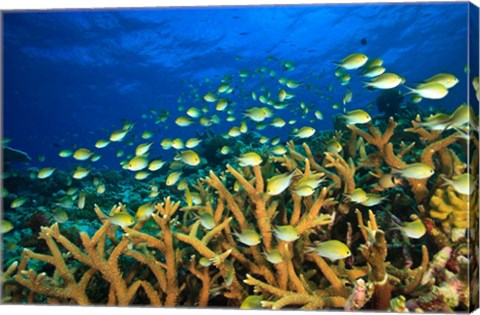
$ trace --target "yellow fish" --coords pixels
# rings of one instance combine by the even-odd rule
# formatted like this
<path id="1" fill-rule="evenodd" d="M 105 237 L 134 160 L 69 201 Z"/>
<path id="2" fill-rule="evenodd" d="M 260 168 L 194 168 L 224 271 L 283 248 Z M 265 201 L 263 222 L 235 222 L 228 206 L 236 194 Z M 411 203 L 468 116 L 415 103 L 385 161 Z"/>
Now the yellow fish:
<path id="1" fill-rule="evenodd" d="M 153 143 L 153 142 L 149 143 L 144 143 L 137 146 L 135 151 L 135 155 L 138 156 L 144 155 L 148 152 L 150 148 Z"/>
<path id="2" fill-rule="evenodd" d="M 384 73 L 374 78 L 369 82 L 363 82 L 365 83 L 365 87 L 371 87 L 379 89 L 391 89 L 396 87 L 402 83 L 403 79 L 399 75 L 392 73 Z"/>
<path id="3" fill-rule="evenodd" d="M 418 239 L 422 237 L 426 232 L 426 228 L 422 221 L 419 219 L 413 220 L 415 221 L 405 223 L 401 226 L 397 225 L 400 230 L 404 232 L 407 236 L 411 238 Z"/>
<path id="4" fill-rule="evenodd" d="M 66 150 L 62 150 L 59 152 L 59 156 L 64 158 L 72 156 L 73 152 L 69 150 L 64 149 Z"/>
<path id="5" fill-rule="evenodd" d="M 361 53 L 355 53 L 348 56 L 338 63 L 336 63 L 336 65 L 344 69 L 348 70 L 352 70 L 357 69 L 361 67 L 368 61 L 368 57 L 365 55 Z"/>
<path id="6" fill-rule="evenodd" d="M 148 166 L 148 170 L 152 171 L 156 171 L 160 169 L 165 163 L 165 161 L 159 160 L 154 160 L 150 162 Z"/>
<path id="7" fill-rule="evenodd" d="M 135 215 L 136 219 L 140 221 L 143 221 L 149 218 L 153 213 L 155 209 L 153 202 L 148 202 L 150 203 L 141 204 L 143 205 L 139 206 Z"/>
<path id="8" fill-rule="evenodd" d="M 271 150 L 272 153 L 276 155 L 282 155 L 286 153 L 287 151 L 287 149 L 281 145 L 276 145 L 278 146 L 273 147 Z"/>
<path id="9" fill-rule="evenodd" d="M 240 233 L 232 232 L 232 234 L 238 238 L 239 242 L 240 242 L 249 246 L 253 246 L 258 245 L 261 241 L 261 236 L 254 230 L 244 230 Z"/>
<path id="10" fill-rule="evenodd" d="M 105 148 L 110 142 L 110 141 L 102 139 L 98 140 L 95 144 L 95 147 L 98 148 Z"/>
<path id="11" fill-rule="evenodd" d="M 223 111 L 227 108 L 228 104 L 228 101 L 225 99 L 222 99 L 218 100 L 218 101 L 216 105 L 216 110 L 219 111 Z"/>
<path id="12" fill-rule="evenodd" d="M 263 299 L 263 295 L 249 295 L 251 296 L 247 296 L 241 304 L 240 307 L 240 309 L 260 309 L 262 308 L 262 304 L 261 303 Z"/>
<path id="13" fill-rule="evenodd" d="M 198 216 L 199 221 L 200 219 L 200 223 L 205 229 L 209 230 L 213 229 L 216 225 L 213 217 L 210 213 L 206 212 L 204 212 Z"/>
<path id="14" fill-rule="evenodd" d="M 231 149 L 229 149 L 231 148 L 227 146 L 223 146 L 220 151 L 221 154 L 224 155 L 225 155 L 229 154 Z"/>
<path id="15" fill-rule="evenodd" d="M 181 138 L 177 138 L 172 141 L 171 146 L 175 149 L 180 150 L 178 149 L 183 149 L 184 147 L 184 143 L 182 139 Z"/>
<path id="16" fill-rule="evenodd" d="M 78 166 L 75 171 L 73 175 L 73 178 L 77 179 L 81 179 L 85 177 L 89 174 L 90 171 L 89 170 L 84 168 L 80 166 Z"/>
<path id="17" fill-rule="evenodd" d="M 377 66 L 370 68 L 361 75 L 364 77 L 371 78 L 376 77 L 384 73 L 386 70 L 384 67 L 380 66 Z"/>
<path id="18" fill-rule="evenodd" d="M 77 205 L 79 209 L 83 209 L 85 206 L 86 198 L 86 194 L 83 192 L 79 194 L 78 201 Z"/>
<path id="19" fill-rule="evenodd" d="M 174 157 L 174 160 L 178 161 L 180 160 L 186 164 L 192 166 L 197 166 L 200 162 L 200 158 L 198 154 L 195 151 L 191 150 L 188 150 L 180 152 Z"/>
<path id="20" fill-rule="evenodd" d="M 371 116 L 366 112 L 360 109 L 358 109 L 349 112 L 343 116 L 345 118 L 347 125 L 362 124 L 369 123 L 367 122 L 371 121 Z"/>
<path id="21" fill-rule="evenodd" d="M 286 123 L 282 118 L 274 118 L 271 124 L 271 126 L 279 128 L 283 127 L 287 124 Z"/>
<path id="22" fill-rule="evenodd" d="M 334 138 L 327 143 L 326 147 L 328 152 L 333 152 L 338 153 L 342 151 L 342 146 L 337 139 Z"/>
<path id="23" fill-rule="evenodd" d="M 316 252 L 317 255 L 323 257 L 327 258 L 333 261 L 346 258 L 351 256 L 351 252 L 347 245 L 337 240 L 331 240 L 326 242 L 316 243 L 314 247 L 309 247 L 308 249 Z"/>
<path id="24" fill-rule="evenodd" d="M 377 194 L 371 194 L 369 193 L 365 195 L 367 198 L 359 203 L 363 205 L 368 207 L 375 206 L 379 204 L 384 200 L 387 198 L 385 197 L 383 197 Z"/>
<path id="25" fill-rule="evenodd" d="M 305 197 L 313 195 L 313 194 L 315 190 L 311 186 L 306 185 L 302 186 L 295 186 L 295 189 L 291 191 L 300 196 Z"/>
<path id="26" fill-rule="evenodd" d="M 425 164 L 421 163 L 414 163 L 408 165 L 402 169 L 397 171 L 400 175 L 407 178 L 422 179 L 431 177 L 434 173 L 434 172 L 433 168 Z"/>
<path id="27" fill-rule="evenodd" d="M 286 225 L 282 226 L 277 226 L 273 228 L 274 235 L 279 239 L 286 242 L 292 242 L 296 240 L 300 237 L 298 230 L 294 227 L 290 225 Z"/>
<path id="28" fill-rule="evenodd" d="M 186 116 L 179 116 L 175 121 L 175 122 L 178 126 L 185 127 L 190 125 L 194 123 L 195 122 L 191 120 L 190 117 Z"/>
<path id="29" fill-rule="evenodd" d="M 356 203 L 360 203 L 364 201 L 368 198 L 367 195 L 367 193 L 361 188 L 357 188 L 353 190 L 352 190 L 350 194 L 348 195 L 346 195 L 351 201 Z"/>
<path id="30" fill-rule="evenodd" d="M 176 184 L 180 178 L 180 177 L 182 173 L 181 171 L 176 171 L 169 174 L 166 180 L 166 185 L 168 186 L 172 186 Z"/>
<path id="31" fill-rule="evenodd" d="M 136 180 L 142 180 L 147 178 L 147 177 L 151 174 L 145 171 L 141 171 L 137 173 L 136 173 L 134 177 L 135 177 Z"/>
<path id="32" fill-rule="evenodd" d="M 59 223 L 64 223 L 69 220 L 66 210 L 61 208 L 56 208 L 53 212 L 52 217 L 53 215 L 54 220 Z"/>
<path id="33" fill-rule="evenodd" d="M 197 146 L 202 142 L 202 140 L 197 138 L 191 138 L 187 140 L 185 144 L 186 147 L 191 149 Z"/>
<path id="34" fill-rule="evenodd" d="M 458 193 L 465 195 L 471 195 L 475 189 L 475 184 L 473 176 L 468 173 L 465 173 L 460 175 L 452 177 L 451 179 L 447 178 L 444 174 L 439 175 L 443 178 L 444 182 L 445 181 L 444 185 L 448 185 L 453 187 Z"/>
<path id="35" fill-rule="evenodd" d="M 294 174 L 293 172 L 291 173 L 281 174 L 274 176 L 267 180 L 266 193 L 273 196 L 281 194 L 284 191 L 288 188 L 291 183 Z"/>
<path id="36" fill-rule="evenodd" d="M 139 171 L 145 169 L 149 164 L 149 162 L 147 158 L 143 156 L 139 155 L 137 156 L 136 156 L 129 161 L 127 165 L 127 169 L 131 171 Z"/>
<path id="37" fill-rule="evenodd" d="M 109 140 L 113 142 L 121 142 L 125 137 L 128 132 L 128 130 L 120 129 L 122 130 L 117 130 L 113 132 L 110 136 Z"/>
<path id="38" fill-rule="evenodd" d="M 296 132 L 293 136 L 295 138 L 299 138 L 303 139 L 311 137 L 317 131 L 313 128 L 308 126 L 304 126 Z"/>
<path id="39" fill-rule="evenodd" d="M 7 233 L 13 229 L 14 227 L 12 223 L 6 220 L 1 220 L 0 223 L 0 234 L 3 234 Z"/>
<path id="40" fill-rule="evenodd" d="M 89 150 L 84 148 L 80 148 L 74 152 L 73 157 L 77 160 L 86 160 L 92 156 L 93 154 L 93 152 Z"/>
<path id="41" fill-rule="evenodd" d="M 205 95 L 204 95 L 203 99 L 207 102 L 211 102 L 210 103 L 217 101 L 217 96 L 210 92 Z"/>
<path id="42" fill-rule="evenodd" d="M 192 107 L 187 110 L 186 114 L 192 118 L 199 118 L 202 114 L 202 113 L 198 108 Z"/>
<path id="43" fill-rule="evenodd" d="M 239 165 L 243 167 L 248 166 L 256 166 L 261 164 L 263 160 L 262 160 L 261 156 L 254 152 L 248 152 L 241 155 L 241 156 L 237 158 L 239 162 Z"/>
<path id="44" fill-rule="evenodd" d="M 428 83 L 435 82 L 442 84 L 445 88 L 449 89 L 455 86 L 459 81 L 454 75 L 445 73 L 441 73 L 436 75 L 435 75 L 424 81 L 424 83 Z"/>
<path id="45" fill-rule="evenodd" d="M 42 179 L 43 179 L 47 178 L 51 176 L 55 170 L 55 168 L 49 167 L 45 167 L 47 168 L 42 168 L 37 174 L 37 178 Z"/>
<path id="46" fill-rule="evenodd" d="M 429 82 L 431 83 L 427 83 L 421 84 L 415 88 L 405 87 L 412 91 L 404 95 L 406 95 L 412 93 L 413 93 L 423 98 L 430 99 L 440 99 L 444 97 L 448 94 L 448 90 L 445 86 L 440 83 L 436 82 Z"/>
<path id="47" fill-rule="evenodd" d="M 113 215 L 108 218 L 111 223 L 115 225 L 123 227 L 127 227 L 132 225 L 135 223 L 135 219 L 129 214 L 125 212 L 120 212 Z"/>
<path id="48" fill-rule="evenodd" d="M 273 264 L 276 264 L 284 261 L 282 253 L 277 249 L 273 249 L 269 252 L 264 252 L 263 255 L 265 256 L 266 260 Z"/>
<path id="49" fill-rule="evenodd" d="M 153 137 L 153 132 L 149 131 L 144 131 L 141 136 L 143 140 L 144 139 L 149 139 Z"/>

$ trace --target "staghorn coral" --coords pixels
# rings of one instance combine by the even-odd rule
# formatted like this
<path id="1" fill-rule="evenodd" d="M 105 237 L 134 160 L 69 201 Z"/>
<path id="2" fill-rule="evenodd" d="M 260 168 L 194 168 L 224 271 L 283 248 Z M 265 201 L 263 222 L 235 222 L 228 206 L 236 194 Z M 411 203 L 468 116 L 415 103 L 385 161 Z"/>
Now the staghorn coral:
<path id="1" fill-rule="evenodd" d="M 251 167 L 236 167 L 228 164 L 225 171 L 211 171 L 189 188 L 185 196 L 195 191 L 201 203 L 186 202 L 184 206 L 168 197 L 156 205 L 152 215 L 130 227 L 119 227 L 109 222 L 108 217 L 118 212 L 128 212 L 127 205 L 117 204 L 107 216 L 95 205 L 94 212 L 98 219 L 94 233 L 82 232 L 77 238 L 57 224 L 42 228 L 39 235 L 47 252 L 24 251 L 20 260 L 9 267 L 2 280 L 5 301 L 119 305 L 146 304 L 157 306 L 192 305 L 203 307 L 220 304 L 237 307 L 253 292 L 263 296 L 262 307 L 276 309 L 288 307 L 307 309 L 341 308 L 348 310 L 370 309 L 377 310 L 457 310 L 465 309 L 469 295 L 466 288 L 466 268 L 463 260 L 466 255 L 459 244 L 439 251 L 430 262 L 429 253 L 456 242 L 440 240 L 448 229 L 460 227 L 455 211 L 462 211 L 468 202 L 447 188 L 439 187 L 442 181 L 435 177 L 427 183 L 438 189 L 432 197 L 430 190 L 415 190 L 416 180 L 408 179 L 415 198 L 426 192 L 431 202 L 418 210 L 436 247 L 423 240 L 406 245 L 392 238 L 391 223 L 385 223 L 385 213 L 394 208 L 396 197 L 408 191 L 399 186 L 393 196 L 388 189 L 381 192 L 389 202 L 375 213 L 369 209 L 367 223 L 362 216 L 368 209 L 362 208 L 351 214 L 352 204 L 342 196 L 357 187 L 374 187 L 376 179 L 394 168 L 401 168 L 418 157 L 432 162 L 437 172 L 448 176 L 465 171 L 465 163 L 447 147 L 460 140 L 434 132 L 416 130 L 413 134 L 424 138 L 420 143 L 434 152 L 425 153 L 413 143 L 407 145 L 394 140 L 397 123 L 390 119 L 383 134 L 373 123 L 367 125 L 368 132 L 352 125 L 348 152 L 326 154 L 305 143 L 296 146 L 292 141 L 287 144 L 288 153 L 280 157 L 267 157 L 263 164 Z M 333 239 L 343 240 L 352 251 L 353 258 L 333 262 L 308 250 L 314 243 Z M 274 197 L 266 193 L 267 179 L 286 171 L 294 174 L 289 189 Z M 301 197 L 293 192 L 294 183 L 311 176 L 325 180 L 312 196 Z M 246 245 L 233 235 L 247 230 L 257 231 L 260 236 L 260 245 Z M 290 226 L 298 232 L 298 239 L 290 242 L 279 239 L 275 233 L 276 226 Z M 389 261 L 392 245 L 405 246 L 402 250 L 408 261 L 401 268 Z M 214 227 L 206 228 L 199 218 L 202 213 L 213 217 Z M 281 261 L 271 262 L 266 256 L 273 251 L 280 253 Z M 415 247 L 421 250 L 421 258 L 415 261 L 409 252 Z M 435 222 L 443 222 L 440 229 L 435 227 Z M 409 195 L 402 205 L 409 206 Z M 130 203 L 130 207 L 138 206 L 139 201 Z M 430 296 L 419 298 L 431 291 Z M 98 295 L 99 288 L 106 288 Z M 457 203 L 458 209 L 450 208 Z M 430 307 L 429 302 L 439 305 Z"/>

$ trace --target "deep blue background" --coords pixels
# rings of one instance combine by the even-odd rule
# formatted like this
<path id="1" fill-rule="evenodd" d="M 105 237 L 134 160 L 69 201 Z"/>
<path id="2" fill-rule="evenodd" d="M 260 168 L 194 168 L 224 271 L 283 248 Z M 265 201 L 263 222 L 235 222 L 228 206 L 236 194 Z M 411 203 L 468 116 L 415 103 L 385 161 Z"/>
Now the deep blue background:
<path id="1" fill-rule="evenodd" d="M 299 88 L 296 100 L 312 104 L 324 113 L 325 120 L 314 125 L 318 130 L 332 128 L 333 103 L 341 101 L 346 89 L 335 80 L 333 63 L 355 52 L 363 52 L 371 58 L 382 57 L 388 72 L 395 72 L 407 78 L 407 84 L 420 81 L 440 72 L 454 73 L 461 81 L 443 100 L 421 102 L 422 107 L 454 108 L 466 101 L 467 78 L 463 68 L 467 63 L 467 47 L 468 3 L 333 5 L 258 7 L 224 7 L 132 10 L 111 10 L 5 13 L 3 17 L 4 89 L 4 136 L 12 138 L 11 146 L 26 151 L 33 157 L 45 155 L 46 161 L 37 165 L 58 165 L 66 161 L 57 156 L 60 149 L 72 149 L 76 146 L 92 148 L 96 140 L 107 137 L 114 130 L 122 127 L 121 118 L 137 122 L 135 129 L 138 136 L 145 129 L 156 131 L 154 151 L 163 153 L 158 143 L 166 136 L 182 136 L 185 140 L 203 127 L 180 128 L 173 123 L 178 105 L 191 106 L 205 103 L 177 103 L 178 96 L 188 99 L 195 87 L 200 96 L 216 88 L 224 75 L 237 75 L 240 70 L 264 67 L 277 70 L 277 78 L 284 76 L 311 84 L 316 88 L 314 92 Z M 237 115 L 241 118 L 240 106 L 254 106 L 250 98 L 243 99 L 267 80 L 257 76 L 242 83 L 236 78 L 234 94 L 239 104 Z M 348 109 L 361 108 L 375 100 L 379 93 L 362 89 L 358 76 L 352 75 L 354 98 Z M 173 113 L 165 123 L 156 125 L 151 118 L 141 118 L 152 109 L 167 108 Z M 107 164 L 116 151 L 123 148 L 130 153 L 135 150 L 122 143 L 110 146 L 101 153 L 104 157 L 97 165 Z M 296 70 L 283 74 L 280 61 L 291 60 L 296 64 Z M 270 135 L 281 134 L 284 141 L 291 128 L 269 129 L 263 132 Z M 228 123 L 224 121 L 213 130 L 225 131 L 240 122 Z M 282 111 L 279 115 L 290 118 L 292 114 Z M 326 89 L 332 84 L 336 89 L 330 92 Z M 364 37 L 367 41 L 365 46 L 360 42 Z M 274 56 L 276 60 L 268 60 L 267 56 Z M 134 139 L 135 144 L 146 141 Z M 307 122 L 296 125 L 312 125 Z"/>

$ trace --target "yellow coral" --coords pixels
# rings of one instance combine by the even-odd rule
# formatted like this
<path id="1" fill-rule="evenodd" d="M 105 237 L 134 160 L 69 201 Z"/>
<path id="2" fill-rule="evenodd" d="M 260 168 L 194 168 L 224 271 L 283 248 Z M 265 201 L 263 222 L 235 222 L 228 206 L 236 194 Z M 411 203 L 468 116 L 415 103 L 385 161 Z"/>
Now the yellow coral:
<path id="1" fill-rule="evenodd" d="M 451 227 L 456 228 L 468 228 L 469 200 L 468 196 L 459 194 L 451 187 L 444 188 L 438 188 L 434 193 L 430 200 L 430 209 L 429 213 L 431 217 L 442 221 L 442 225 L 445 230 L 447 230 Z"/>

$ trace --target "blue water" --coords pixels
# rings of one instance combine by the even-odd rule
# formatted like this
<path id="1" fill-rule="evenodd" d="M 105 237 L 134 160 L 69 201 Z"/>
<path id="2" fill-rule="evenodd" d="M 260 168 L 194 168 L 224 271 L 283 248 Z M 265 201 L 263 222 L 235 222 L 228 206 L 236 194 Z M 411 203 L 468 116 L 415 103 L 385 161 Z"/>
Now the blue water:
<path id="1" fill-rule="evenodd" d="M 304 6 L 178 8 L 133 10 L 98 10 L 43 12 L 6 12 L 3 19 L 4 85 L 4 136 L 12 139 L 10 146 L 26 152 L 33 158 L 32 165 L 41 166 L 73 167 L 79 162 L 58 157 L 59 150 L 83 147 L 94 149 L 95 141 L 122 127 L 122 118 L 136 123 L 131 139 L 135 145 L 127 148 L 124 142 L 112 144 L 101 152 L 103 158 L 94 165 L 120 168 L 115 153 L 119 148 L 131 153 L 137 144 L 145 141 L 139 137 L 144 130 L 155 131 L 153 155 L 169 157 L 158 144 L 165 137 L 180 137 L 185 140 L 206 129 L 197 124 L 184 129 L 173 123 L 179 114 L 178 107 L 205 106 L 201 96 L 216 89 L 224 76 L 231 74 L 234 91 L 232 98 L 239 104 L 235 109 L 236 122 L 225 122 L 226 113 L 219 113 L 222 123 L 210 129 L 216 133 L 226 132 L 242 118 L 242 108 L 258 106 L 248 95 L 262 84 L 276 91 L 279 77 L 287 77 L 311 86 L 310 90 L 302 87 L 295 90 L 297 106 L 300 100 L 313 107 L 305 121 L 289 110 L 282 110 L 275 114 L 286 119 L 297 118 L 296 127 L 311 125 L 318 130 L 333 128 L 332 115 L 342 112 L 331 108 L 333 103 L 341 103 L 346 90 L 336 81 L 334 63 L 357 51 L 383 59 L 386 70 L 406 77 L 406 85 L 423 80 L 440 72 L 455 74 L 461 82 L 443 99 L 435 101 L 424 100 L 419 106 L 425 109 L 431 107 L 451 110 L 467 100 L 466 89 L 468 83 L 464 69 L 467 62 L 467 3 L 425 4 L 318 5 Z M 352 75 L 353 100 L 346 109 L 363 108 L 374 101 L 380 92 L 363 89 L 359 76 Z M 253 73 L 263 66 L 276 72 L 276 78 L 262 77 L 260 72 L 242 82 L 238 77 L 239 70 L 248 70 Z M 268 136 L 281 135 L 283 142 L 291 132 L 291 126 L 268 128 L 261 133 Z M 168 110 L 171 114 L 165 122 L 156 124 L 151 109 Z M 292 61 L 296 66 L 293 71 L 284 73 L 281 62 Z M 316 109 L 320 109 L 325 117 L 323 121 L 310 122 Z M 201 98 L 195 102 L 191 89 L 196 89 Z M 38 156 L 45 156 L 44 162 L 37 161 Z M 328 90 L 329 85 L 335 86 L 333 91 Z M 368 111 L 375 114 L 375 106 Z"/>

